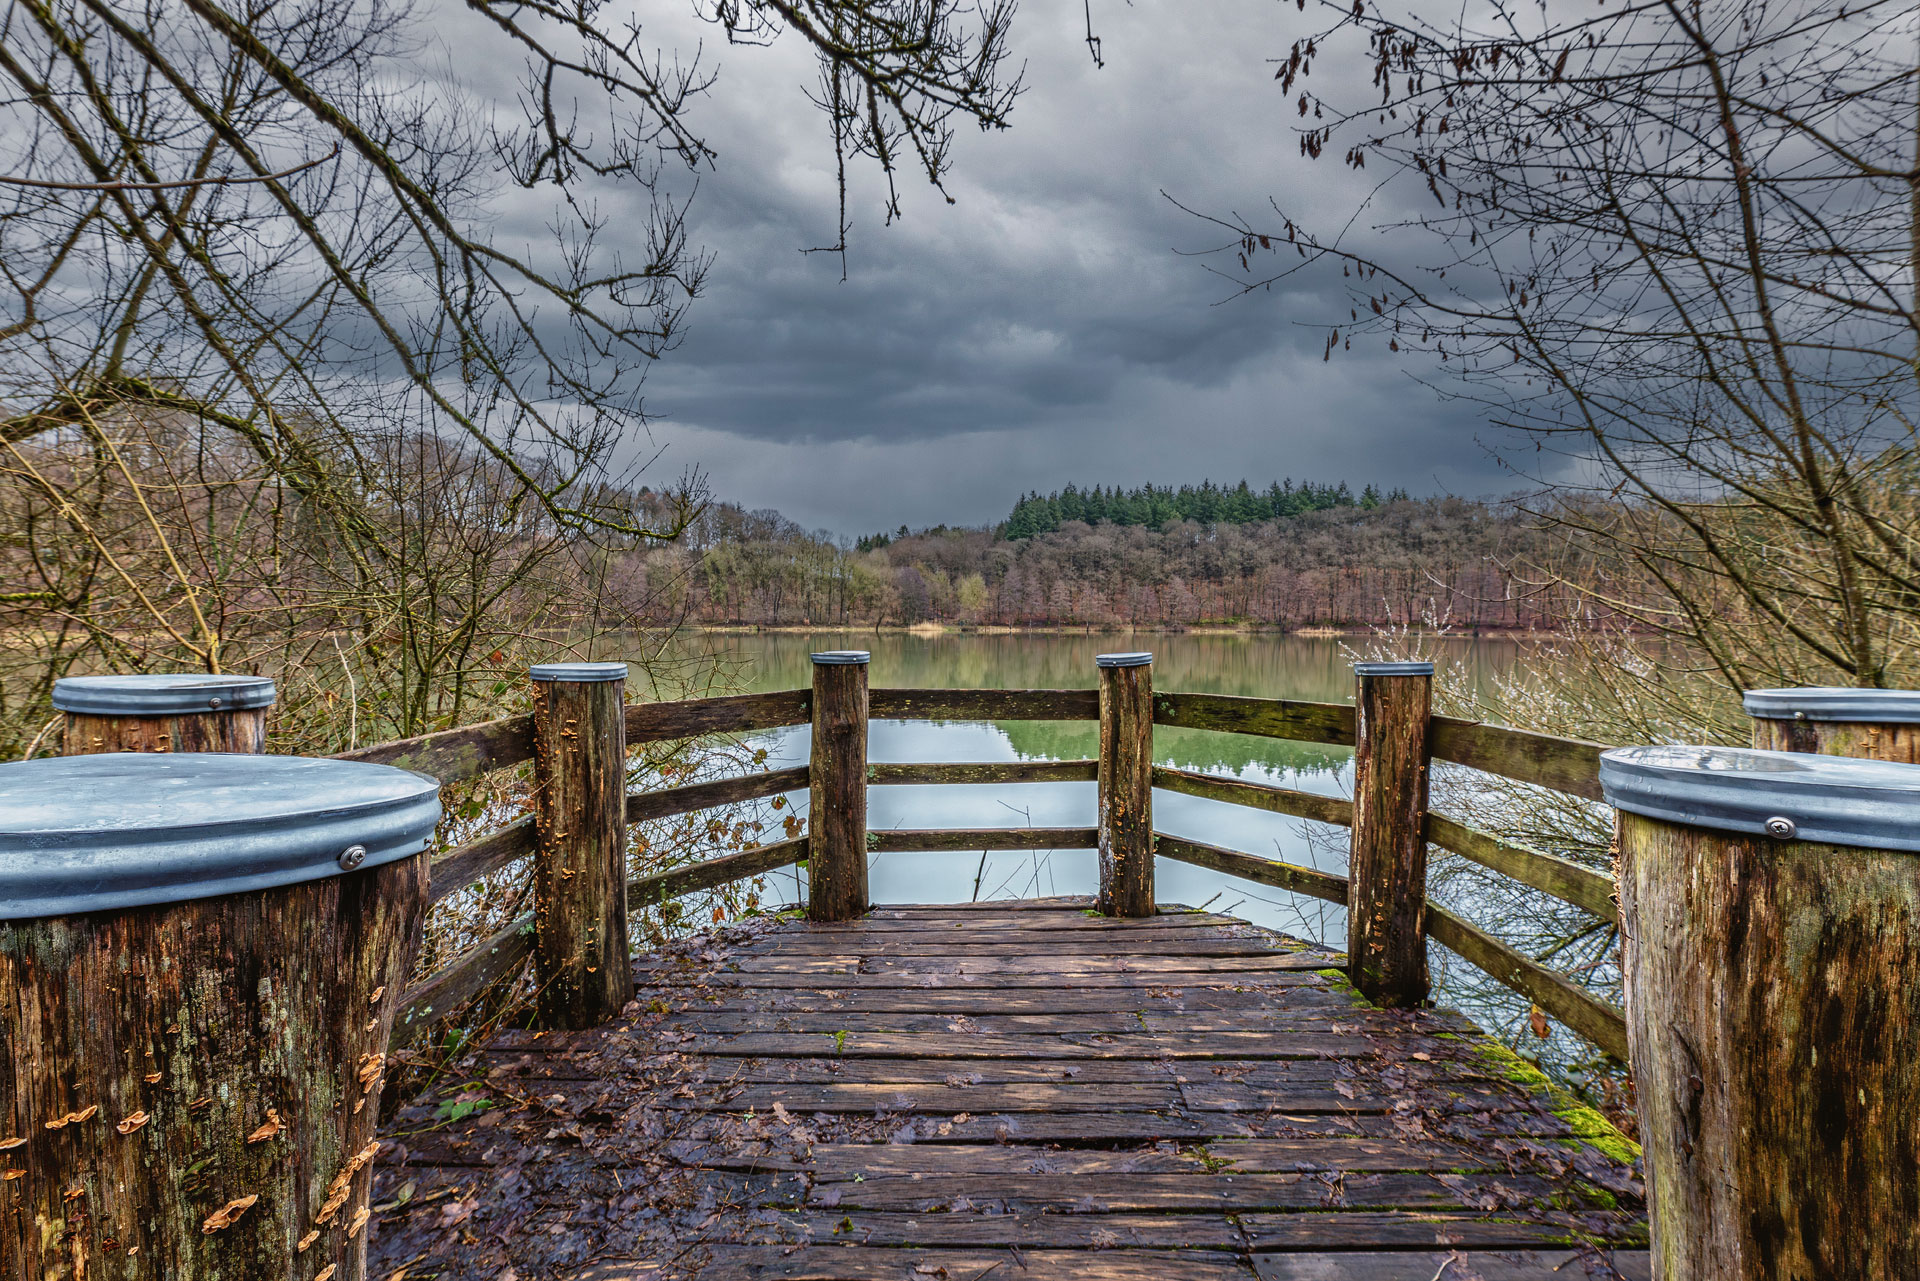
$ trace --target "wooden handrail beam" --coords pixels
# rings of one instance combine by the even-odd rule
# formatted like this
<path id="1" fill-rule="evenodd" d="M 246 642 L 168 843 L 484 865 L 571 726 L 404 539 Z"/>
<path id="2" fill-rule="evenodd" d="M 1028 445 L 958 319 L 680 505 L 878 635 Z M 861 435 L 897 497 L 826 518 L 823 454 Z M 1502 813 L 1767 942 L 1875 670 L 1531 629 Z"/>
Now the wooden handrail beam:
<path id="1" fill-rule="evenodd" d="M 629 745 L 697 737 L 718 733 L 745 733 L 808 723 L 811 715 L 811 690 L 799 689 L 769 693 L 728 696 L 694 700 L 631 704 L 626 709 L 626 736 Z"/>
<path id="2" fill-rule="evenodd" d="M 531 715 L 522 715 L 365 747 L 337 755 L 337 759 L 392 765 L 432 776 L 444 787 L 466 781 L 493 770 L 518 765 L 530 760 L 533 754 L 533 721 Z"/>
<path id="3" fill-rule="evenodd" d="M 1042 782 L 1091 781 L 1097 780 L 1097 761 L 1089 759 L 1052 761 L 926 763 L 869 763 L 866 779 L 870 785 L 988 784 Z"/>
<path id="4" fill-rule="evenodd" d="M 630 910 L 656 905 L 667 899 L 763 874 L 783 866 L 804 861 L 808 854 L 808 839 L 802 836 L 630 880 L 625 887 Z"/>
<path id="5" fill-rule="evenodd" d="M 1472 861 L 1585 910 L 1605 920 L 1618 919 L 1614 880 L 1570 861 L 1500 839 L 1436 813 L 1428 813 L 1427 840 Z"/>
<path id="6" fill-rule="evenodd" d="M 536 841 L 533 820 L 530 815 L 494 833 L 444 853 L 432 860 L 430 870 L 429 905 L 433 904 L 470 885 L 485 875 L 533 854 Z"/>
<path id="7" fill-rule="evenodd" d="M 1154 699 L 1154 723 L 1178 727 L 1203 729 L 1352 747 L 1355 740 L 1355 711 L 1349 705 L 1196 693 L 1160 693 Z"/>
<path id="8" fill-rule="evenodd" d="M 629 793 L 626 799 L 626 823 L 673 816 L 719 806 L 775 796 L 790 791 L 807 789 L 809 782 L 809 768 L 803 765 L 787 769 L 650 791 Z"/>
<path id="9" fill-rule="evenodd" d="M 1252 783 L 1169 767 L 1154 766 L 1152 778 L 1156 788 L 1341 826 L 1352 826 L 1352 801 L 1299 790 Z"/>
<path id="10" fill-rule="evenodd" d="M 877 720 L 911 719 L 918 720 L 1093 720 L 1098 718 L 1098 690 L 1023 690 L 876 688 L 870 691 L 870 716 Z"/>
<path id="11" fill-rule="evenodd" d="M 1490 773 L 1597 801 L 1603 799 L 1598 780 L 1599 755 L 1608 748 L 1604 744 L 1557 737 L 1513 728 L 1437 716 L 1432 719 L 1431 748 L 1432 756 Z"/>
<path id="12" fill-rule="evenodd" d="M 1428 935 L 1505 986 L 1518 993 L 1617 1060 L 1626 1061 L 1628 1050 L 1624 1011 L 1591 995 L 1569 978 L 1534 961 L 1429 900 L 1425 912 Z"/>
<path id="13" fill-rule="evenodd" d="M 870 832 L 869 852 L 915 852 L 993 850 L 1031 850 L 1061 848 L 1097 848 L 1097 828 L 988 828 L 984 829 L 895 829 Z"/>
<path id="14" fill-rule="evenodd" d="M 1349 886 L 1346 878 L 1316 869 L 1265 858 L 1161 833 L 1155 833 L 1156 853 L 1160 856 L 1343 905 L 1347 903 Z"/>

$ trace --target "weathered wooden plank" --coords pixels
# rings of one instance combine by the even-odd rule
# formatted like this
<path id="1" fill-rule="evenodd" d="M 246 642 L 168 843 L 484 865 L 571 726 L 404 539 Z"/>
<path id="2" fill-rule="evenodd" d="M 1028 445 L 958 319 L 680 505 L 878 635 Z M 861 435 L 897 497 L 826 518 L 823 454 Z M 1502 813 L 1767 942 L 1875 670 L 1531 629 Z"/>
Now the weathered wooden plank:
<path id="1" fill-rule="evenodd" d="M 1437 1247 L 1489 1250 L 1534 1249 L 1561 1244 L 1571 1250 L 1597 1235 L 1637 1247 L 1646 1243 L 1645 1222 L 1625 1213 L 1603 1214 L 1583 1210 L 1578 1225 L 1498 1214 L 1356 1210 L 1238 1215 L 1253 1252 L 1292 1252 L 1330 1248 L 1379 1247 Z M 1587 1281 L 1594 1274 L 1566 1269 L 1540 1276 L 1539 1281 Z M 1434 1273 L 1421 1274 L 1419 1281 L 1460 1281 L 1465 1274 L 1437 1267 Z M 1373 1277 L 1373 1272 L 1333 1273 L 1343 1281 Z M 1565 1259 L 1565 1251 L 1552 1257 Z"/>
<path id="2" fill-rule="evenodd" d="M 1442 1179 L 1426 1173 L 1354 1173 L 1333 1180 L 1317 1173 L 1210 1175 L 1186 1173 L 1073 1176 L 1059 1175 L 931 1175 L 918 1178 L 885 1176 L 815 1188 L 810 1203 L 871 1210 L 943 1210 L 957 1201 L 1001 1203 L 1031 1209 L 1046 1207 L 1075 1213 L 1291 1210 L 1342 1207 L 1381 1209 L 1433 1208 L 1455 1210 L 1474 1207 L 1485 1197 L 1498 1201 L 1491 1176 L 1464 1175 Z M 1537 1176 L 1502 1174 L 1497 1179 L 1508 1195 L 1539 1201 L 1569 1192 L 1565 1184 Z M 1432 1281 L 1430 1272 L 1418 1281 Z"/>
<path id="3" fill-rule="evenodd" d="M 1180 1150 L 1146 1147 L 1117 1150 L 1072 1148 L 1048 1149 L 1002 1145 L 906 1144 L 816 1144 L 811 1153 L 811 1169 L 819 1182 L 918 1174 L 993 1175 L 1054 1174 L 1073 1176 L 1128 1173 L 1213 1175 L 1223 1173 L 1308 1173 L 1326 1170 L 1352 1170 L 1368 1172 L 1481 1171 L 1506 1168 L 1506 1158 L 1491 1150 L 1477 1151 L 1457 1143 L 1335 1135 L 1296 1139 L 1228 1139 Z"/>
<path id="4" fill-rule="evenodd" d="M 1348 705 L 1195 693 L 1160 693 L 1154 697 L 1154 719 L 1157 724 L 1222 731 L 1344 746 L 1354 745 L 1355 711 Z"/>
<path id="5" fill-rule="evenodd" d="M 1411 1252 L 1347 1252 L 1331 1254 L 1255 1254 L 1254 1265 L 1259 1281 L 1446 1281 L 1449 1272 L 1483 1281 L 1558 1281 L 1569 1276 L 1615 1276 L 1625 1281 L 1650 1281 L 1653 1274 L 1649 1254 L 1636 1250 L 1606 1252 L 1580 1248 L 1507 1253 Z M 1590 1259 L 1598 1269 L 1605 1260 L 1611 1270 L 1592 1271 L 1582 1265 Z"/>
<path id="6" fill-rule="evenodd" d="M 1608 921 L 1618 918 L 1613 879 L 1561 858 L 1506 841 L 1464 825 L 1444 815 L 1430 812 L 1427 817 L 1426 839 L 1468 859 L 1581 908 Z"/>
<path id="7" fill-rule="evenodd" d="M 735 950 L 733 956 L 829 956 L 852 957 L 910 956 L 972 956 L 987 948 L 998 954 L 1083 955 L 1125 956 L 1136 955 L 1249 955 L 1296 951 L 1298 946 L 1280 937 L 1228 932 L 1217 927 L 1212 929 L 1160 930 L 1119 937 L 1092 931 L 1050 936 L 1040 931 L 981 931 L 972 939 L 963 931 L 923 934 L 870 936 L 859 941 L 799 936 L 778 936 Z"/>
<path id="8" fill-rule="evenodd" d="M 976 1281 L 988 1277 L 1043 1277 L 1053 1281 L 1248 1281 L 1247 1269 L 1234 1258 L 1213 1253 L 1114 1249 L 1086 1251 L 1037 1250 L 1016 1255 L 1006 1249 L 960 1250 L 914 1250 L 909 1261 L 899 1249 L 835 1244 L 771 1250 L 739 1246 L 714 1247 L 698 1274 L 704 1281 L 900 1281 L 904 1277 Z M 662 1275 L 652 1263 L 602 1263 L 575 1274 L 579 1281 L 654 1281 Z"/>
<path id="9" fill-rule="evenodd" d="M 1043 782 L 1094 781 L 1097 777 L 1097 760 L 1036 760 L 1009 762 L 900 763 L 869 763 L 867 770 L 868 783 L 874 785 L 991 784 Z"/>
<path id="10" fill-rule="evenodd" d="M 1300 790 L 1257 784 L 1156 765 L 1153 770 L 1153 786 L 1161 789 L 1341 826 L 1352 826 L 1353 803 L 1343 798 L 1325 796 Z"/>
<path id="11" fill-rule="evenodd" d="M 777 970 L 741 972 L 700 969 L 672 963 L 661 966 L 644 959 L 635 963 L 641 984 L 651 989 L 750 993 L 841 991 L 898 993 L 944 991 L 960 999 L 991 998 L 997 993 L 1057 989 L 1061 986 L 1058 972 L 951 973 L 921 969 L 860 973 L 850 967 L 831 973 L 785 973 Z M 1343 957 L 1316 953 L 1309 961 L 1277 970 L 1213 973 L 1211 967 L 1190 972 L 1087 971 L 1074 975 L 1072 988 L 1148 993 L 1157 989 L 1182 994 L 1203 985 L 1205 990 L 1253 990 L 1321 981 L 1319 971 L 1340 969 Z"/>
<path id="12" fill-rule="evenodd" d="M 929 914 L 942 915 L 957 911 L 1008 912 L 1037 912 L 1050 913 L 1093 910 L 1095 903 L 1093 897 L 1086 895 L 1067 895 L 940 904 L 893 904 L 877 905 L 867 914 L 873 918 L 904 917 Z"/>
<path id="13" fill-rule="evenodd" d="M 862 937 L 894 933 L 925 933 L 989 929 L 995 931 L 1017 930 L 1074 932 L 1109 931 L 1122 933 L 1150 928 L 1180 929 L 1207 926 L 1229 926 L 1249 928 L 1241 919 L 1209 912 L 1168 910 L 1163 906 L 1158 916 L 1126 919 L 1102 917 L 1090 908 L 1083 912 L 1038 913 L 967 911 L 965 904 L 955 904 L 952 914 L 915 913 L 881 915 L 881 908 L 851 922 L 807 923 L 806 933 L 823 937 Z"/>
<path id="14" fill-rule="evenodd" d="M 496 832 L 447 852 L 433 859 L 430 865 L 431 883 L 428 902 L 435 903 L 468 886 L 485 875 L 526 857 L 533 852 L 535 841 L 533 820 L 528 816 Z"/>
<path id="15" fill-rule="evenodd" d="M 1156 834 L 1156 850 L 1161 856 L 1341 904 L 1347 901 L 1348 884 L 1345 878 L 1321 871 L 1162 834 Z"/>
<path id="16" fill-rule="evenodd" d="M 529 912 L 418 984 L 404 991 L 392 1038 L 396 1046 L 410 1042 L 427 1024 L 456 1012 L 496 983 L 504 982 L 524 966 L 533 952 L 533 916 Z"/>
<path id="17" fill-rule="evenodd" d="M 1607 745 L 1445 717 L 1432 717 L 1431 746 L 1432 756 L 1519 781 L 1531 783 L 1598 801 L 1603 799 L 1598 780 L 1599 755 Z"/>
<path id="18" fill-rule="evenodd" d="M 1627 1056 L 1625 1012 L 1596 998 L 1564 976 L 1536 962 L 1430 901 L 1426 910 L 1428 935 L 1488 974 L 1492 978 L 1529 999 L 1609 1055 L 1624 1062 Z"/>
<path id="19" fill-rule="evenodd" d="M 961 1214 L 922 1215 L 804 1210 L 781 1213 L 777 1228 L 787 1240 L 828 1245 L 1019 1248 L 1030 1261 L 1033 1251 L 1045 1248 L 1072 1250 L 1126 1248 L 1234 1251 L 1243 1248 L 1243 1236 L 1225 1216 L 1197 1214 L 1174 1216 L 1149 1215 Z M 989 1274 L 987 1281 L 1002 1277 L 1004 1267 Z M 1030 1276 L 1015 1266 L 1013 1277 Z M 966 1273 L 952 1281 L 967 1281 Z M 938 1281 L 936 1274 L 920 1274 Z"/>
<path id="20" fill-rule="evenodd" d="M 807 789 L 810 771 L 806 765 L 788 769 L 644 792 L 629 793 L 626 800 L 626 822 L 633 823 L 779 795 L 786 792 Z"/>
<path id="21" fill-rule="evenodd" d="M 762 874 L 804 859 L 807 854 L 807 838 L 798 837 L 628 881 L 626 887 L 629 906 L 635 910 L 678 896 Z"/>
<path id="22" fill-rule="evenodd" d="M 996 1112 L 1041 1112 L 1057 1115 L 1086 1112 L 1155 1111 L 1179 1108 L 1182 1099 L 1174 1085 L 1141 1082 L 1124 1084 L 984 1083 L 959 1090 L 940 1084 L 915 1085 L 849 1082 L 730 1085 L 725 1089 L 724 1107 L 735 1112 L 765 1112 L 778 1102 L 791 1113 L 874 1115 L 921 1113 L 947 1114 L 975 1108 Z M 715 1097 L 702 1097 L 697 1090 L 668 1100 L 672 1107 L 711 1110 L 721 1101 Z"/>
<path id="23" fill-rule="evenodd" d="M 875 719 L 898 720 L 990 721 L 1023 720 L 1095 720 L 1098 715 L 1098 695 L 1095 689 L 1051 690 L 1028 690 L 876 688 L 870 694 L 870 715 Z"/>
<path id="24" fill-rule="evenodd" d="M 1280 1030 L 1276 1031 L 1141 1035 L 1119 1037 L 1090 1032 L 1078 1040 L 1054 1035 L 1003 1035 L 944 1033 L 837 1032 L 833 1033 L 756 1033 L 736 1035 L 697 1035 L 673 1045 L 677 1051 L 690 1054 L 721 1054 L 757 1057 L 838 1058 L 953 1058 L 1004 1057 L 1038 1059 L 1105 1058 L 1287 1059 L 1319 1057 L 1370 1058 L 1383 1052 L 1380 1040 L 1358 1032 Z M 1445 1051 L 1447 1042 L 1398 1032 L 1391 1034 L 1397 1048 L 1431 1055 Z"/>
<path id="25" fill-rule="evenodd" d="M 715 1012 L 864 1011 L 919 1011 L 933 1013 L 1053 1013 L 1168 1010 L 1246 1011 L 1260 1009 L 1280 1001 L 1303 1008 L 1353 1008 L 1351 997 L 1335 990 L 1318 974 L 1286 975 L 1296 983 L 1277 992 L 1271 984 L 1253 990 L 1225 988 L 1165 988 L 1153 986 L 1078 988 L 1068 991 L 1046 989 L 856 988 L 841 990 L 718 987 L 697 989 L 645 984 L 646 1001 L 658 1001 L 667 1008 Z"/>
<path id="26" fill-rule="evenodd" d="M 806 956 L 762 956 L 735 952 L 726 963 L 737 972 L 826 975 L 860 972 L 912 974 L 947 982 L 991 978 L 998 982 L 1010 974 L 1095 975 L 1119 970 L 1142 975 L 1185 973 L 1225 974 L 1238 972 L 1328 968 L 1331 962 L 1325 953 L 1275 951 L 1267 954 L 1200 957 L 1137 955 L 1122 958 L 1031 953 L 1016 957 L 988 956 L 945 957 L 879 956 L 862 959 Z"/>
<path id="27" fill-rule="evenodd" d="M 416 771 L 437 779 L 443 787 L 468 780 L 495 769 L 521 764 L 531 759 L 534 750 L 532 715 L 522 715 L 375 745 L 339 754 L 337 759 L 383 764 Z"/>
<path id="28" fill-rule="evenodd" d="M 811 716 L 811 689 L 798 689 L 769 693 L 738 695 L 693 700 L 630 704 L 625 711 L 628 745 L 702 736 L 717 733 L 742 733 L 808 723 Z"/>
<path id="29" fill-rule="evenodd" d="M 1396 1033 L 1403 1029 L 1425 1030 L 1429 1035 L 1470 1029 L 1473 1025 L 1462 1016 L 1448 1012 L 1426 1012 L 1418 1020 L 1399 1020 L 1363 1006 L 1288 1006 L 1270 1009 L 1263 1020 L 1242 1009 L 1218 1013 L 1129 1011 L 967 1015 L 925 1011 L 755 1011 L 727 1012 L 693 1009 L 667 1016 L 659 1026 L 681 1032 L 734 1033 L 767 1031 L 834 1033 L 842 1032 L 979 1032 L 993 1034 L 1139 1036 L 1145 1034 L 1230 1033 L 1275 1030 L 1323 1030 L 1335 1026 L 1358 1032 Z"/>
<path id="30" fill-rule="evenodd" d="M 904 852 L 1096 848 L 1098 830 L 1091 828 L 987 828 L 973 829 L 878 830 L 869 833 L 868 846 L 870 852 Z"/>

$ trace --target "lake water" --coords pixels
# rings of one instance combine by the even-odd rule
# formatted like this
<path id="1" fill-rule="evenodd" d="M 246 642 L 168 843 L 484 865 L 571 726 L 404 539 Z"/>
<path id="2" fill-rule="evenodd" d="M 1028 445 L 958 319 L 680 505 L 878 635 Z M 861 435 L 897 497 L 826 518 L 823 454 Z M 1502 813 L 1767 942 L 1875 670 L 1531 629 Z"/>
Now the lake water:
<path id="1" fill-rule="evenodd" d="M 1153 651 L 1155 690 L 1351 702 L 1351 650 L 1371 647 L 1369 641 L 1262 634 L 926 635 L 822 632 L 815 634 L 700 634 L 682 638 L 686 647 L 732 663 L 742 688 L 762 692 L 810 685 L 810 652 L 831 649 L 870 649 L 872 686 L 962 688 L 1089 688 L 1097 685 L 1096 653 L 1139 649 Z M 873 902 L 936 902 L 1097 892 L 1096 853 L 1090 849 L 1034 852 L 886 853 L 871 855 L 870 890 Z M 869 828 L 1089 827 L 1095 823 L 1095 784 L 1083 783 L 874 787 L 869 800 Z M 1092 722 L 875 722 L 871 725 L 870 758 L 875 763 L 1087 759 L 1097 752 L 1097 728 Z M 1156 727 L 1154 745 L 1158 762 L 1247 781 L 1350 797 L 1350 749 L 1196 730 Z M 1154 797 L 1156 830 L 1264 856 L 1344 873 L 1345 830 L 1199 798 L 1159 792 Z M 1157 898 L 1239 915 L 1257 923 L 1344 947 L 1346 925 L 1343 908 L 1163 859 L 1156 866 Z M 1442 643 L 1473 680 L 1485 680 L 1518 660 L 1513 642 L 1460 640 Z M 774 769 L 805 762 L 810 738 L 805 726 L 763 736 Z M 789 868 L 768 882 L 776 898 L 804 898 L 803 873 Z M 804 814 L 806 793 L 791 798 Z"/>

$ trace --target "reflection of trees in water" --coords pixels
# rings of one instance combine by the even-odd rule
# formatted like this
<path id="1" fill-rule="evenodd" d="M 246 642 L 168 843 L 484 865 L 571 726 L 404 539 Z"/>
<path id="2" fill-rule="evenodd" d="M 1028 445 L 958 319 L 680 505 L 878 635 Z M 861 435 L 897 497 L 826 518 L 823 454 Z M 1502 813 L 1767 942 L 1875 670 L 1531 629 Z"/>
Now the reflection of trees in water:
<path id="1" fill-rule="evenodd" d="M 1193 770 L 1237 772 L 1254 765 L 1301 774 L 1337 774 L 1347 768 L 1353 758 L 1350 749 L 1243 735 L 1162 726 L 1155 729 L 1155 757 L 1160 763 Z M 1085 759 L 1098 754 L 1098 730 L 1093 724 L 1080 722 L 994 722 L 1021 759 Z"/>

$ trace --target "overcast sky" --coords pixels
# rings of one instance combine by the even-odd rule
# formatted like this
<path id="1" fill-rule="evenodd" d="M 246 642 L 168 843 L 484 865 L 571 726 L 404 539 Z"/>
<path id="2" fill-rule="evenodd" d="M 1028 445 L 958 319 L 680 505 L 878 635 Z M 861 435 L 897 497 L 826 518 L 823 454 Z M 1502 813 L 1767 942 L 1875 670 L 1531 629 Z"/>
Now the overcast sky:
<path id="1" fill-rule="evenodd" d="M 1095 4 L 1107 65 L 1096 70 L 1084 46 L 1081 5 L 1070 0 L 1027 0 L 1015 25 L 1028 88 L 1006 133 L 965 132 L 956 148 L 950 205 L 907 176 L 904 220 L 887 228 L 871 181 L 856 190 L 847 282 L 835 257 L 798 252 L 831 241 L 835 216 L 831 150 L 823 121 L 802 95 L 815 74 L 800 42 L 737 50 L 715 44 L 713 28 L 669 14 L 651 29 L 668 48 L 705 41 L 721 80 L 693 117 L 720 155 L 693 202 L 694 237 L 717 255 L 706 295 L 693 306 L 686 344 L 656 367 L 647 386 L 663 480 L 692 465 L 708 473 L 715 496 L 846 535 L 907 525 L 987 523 L 1003 517 L 1020 492 L 1064 485 L 1295 478 L 1479 495 L 1508 485 L 1476 440 L 1483 429 L 1465 406 L 1441 404 L 1400 358 L 1359 350 L 1322 362 L 1325 322 L 1346 312 L 1344 294 L 1293 292 L 1238 299 L 1190 253 L 1220 237 L 1167 202 L 1164 191 L 1199 209 L 1260 213 L 1270 192 L 1330 218 L 1352 212 L 1357 192 L 1337 160 L 1305 162 L 1268 61 L 1295 37 L 1294 7 L 1267 0 Z"/>

